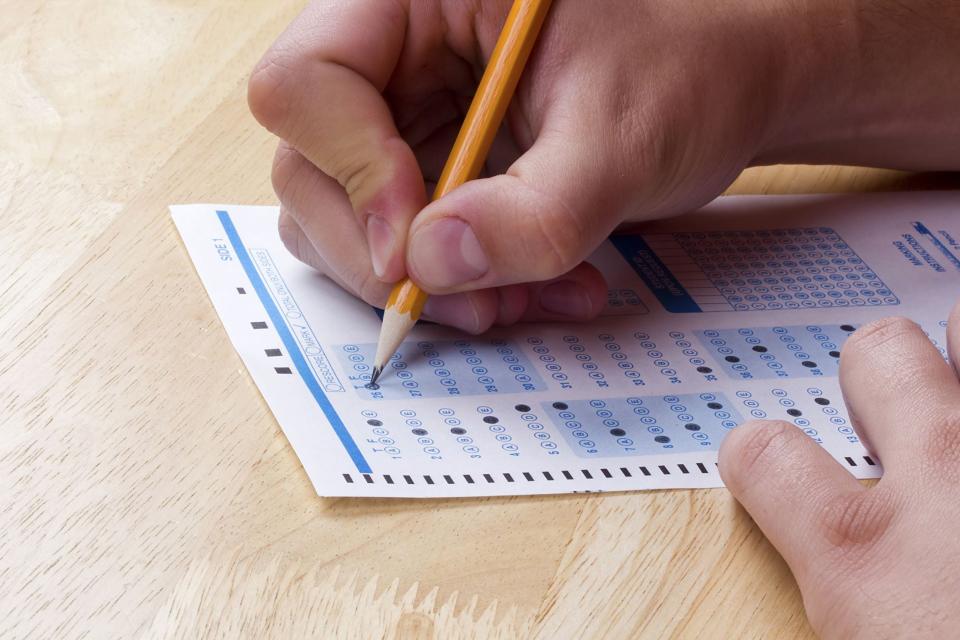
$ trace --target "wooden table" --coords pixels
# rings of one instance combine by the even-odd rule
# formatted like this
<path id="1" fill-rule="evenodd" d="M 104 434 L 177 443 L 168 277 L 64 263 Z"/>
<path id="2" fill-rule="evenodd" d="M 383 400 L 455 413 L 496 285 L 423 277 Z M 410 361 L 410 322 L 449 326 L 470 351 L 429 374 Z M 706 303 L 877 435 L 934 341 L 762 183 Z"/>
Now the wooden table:
<path id="1" fill-rule="evenodd" d="M 0 253 L 2 304 L 0 308 L 0 637 L 174 637 L 460 637 L 806 637 L 809 633 L 798 592 L 785 565 L 725 490 L 428 501 L 318 498 L 221 327 L 166 212 L 169 203 L 204 201 L 273 203 L 269 172 L 274 141 L 247 114 L 245 76 L 269 43 L 302 5 L 300 0 L 7 2 L 0 10 Z M 851 169 L 776 167 L 750 171 L 732 188 L 736 192 L 850 191 L 960 184 L 954 179 Z"/>

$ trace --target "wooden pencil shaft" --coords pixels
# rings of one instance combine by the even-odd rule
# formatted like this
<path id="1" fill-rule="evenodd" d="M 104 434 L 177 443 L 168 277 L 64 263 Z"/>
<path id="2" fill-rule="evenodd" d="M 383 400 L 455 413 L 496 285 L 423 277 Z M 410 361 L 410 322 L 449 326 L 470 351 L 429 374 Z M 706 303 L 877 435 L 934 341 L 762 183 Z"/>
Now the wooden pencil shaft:
<path id="1" fill-rule="evenodd" d="M 478 176 L 505 114 L 551 4 L 552 0 L 514 0 L 502 30 L 433 194 L 433 200 L 437 200 L 464 183 Z M 393 288 L 386 308 L 374 366 L 382 369 L 391 355 L 396 351 L 419 317 L 428 295 L 408 278 L 404 278 Z"/>
<path id="2" fill-rule="evenodd" d="M 386 307 L 388 309 L 394 309 L 402 313 L 408 313 L 416 319 L 420 316 L 423 307 L 428 296 L 408 278 L 405 278 L 395 285 L 390 294 Z"/>
<path id="3" fill-rule="evenodd" d="M 508 107 L 551 4 L 552 0 L 515 0 L 502 30 L 433 194 L 433 201 L 438 199 L 464 183 L 478 176 Z M 394 287 L 387 306 L 418 318 L 428 296 L 406 277 Z"/>
<path id="4" fill-rule="evenodd" d="M 464 183 L 478 176 L 505 114 L 551 4 L 551 0 L 515 0 L 512 6 L 453 147 L 439 179 L 433 197 L 435 201 Z"/>

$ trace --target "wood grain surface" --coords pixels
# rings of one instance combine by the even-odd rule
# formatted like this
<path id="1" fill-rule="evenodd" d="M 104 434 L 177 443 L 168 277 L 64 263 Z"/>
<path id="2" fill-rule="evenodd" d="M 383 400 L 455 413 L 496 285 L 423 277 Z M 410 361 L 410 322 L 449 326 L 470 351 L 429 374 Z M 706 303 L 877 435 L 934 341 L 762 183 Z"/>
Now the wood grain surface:
<path id="1" fill-rule="evenodd" d="M 783 562 L 725 490 L 428 501 L 318 498 L 221 327 L 166 212 L 170 202 L 274 203 L 268 176 L 275 141 L 252 120 L 245 103 L 245 77 L 262 52 L 304 3 L 291 0 L 127 0 L 123 2 L 0 0 L 0 446 L 0 638 L 224 637 L 581 638 L 670 637 L 803 638 L 809 635 L 799 594 Z M 960 186 L 957 178 L 840 168 L 772 167 L 748 171 L 731 190 L 740 194 Z"/>

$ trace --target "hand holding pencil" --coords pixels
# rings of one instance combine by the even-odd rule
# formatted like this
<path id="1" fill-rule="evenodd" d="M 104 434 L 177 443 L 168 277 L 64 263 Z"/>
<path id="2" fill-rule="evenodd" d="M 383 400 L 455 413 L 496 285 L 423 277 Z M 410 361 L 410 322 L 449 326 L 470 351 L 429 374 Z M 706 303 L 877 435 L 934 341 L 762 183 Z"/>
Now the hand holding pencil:
<path id="1" fill-rule="evenodd" d="M 900 168 L 957 170 L 959 93 L 955 78 L 960 56 L 960 7 L 955 3 L 889 0 L 871 2 L 754 0 L 740 3 L 634 0 L 555 0 L 507 114 L 488 154 L 453 146 L 470 102 L 486 93 L 476 87 L 483 68 L 498 69 L 493 52 L 501 30 L 511 34 L 507 0 L 315 0 L 287 30 L 253 73 L 248 97 L 256 118 L 283 139 L 274 164 L 274 183 L 282 204 L 281 235 L 290 251 L 372 305 L 384 306 L 395 284 L 409 277 L 390 307 L 408 300 L 411 321 L 425 291 L 424 317 L 472 332 L 525 320 L 585 320 L 598 313 L 606 300 L 606 285 L 585 259 L 617 225 L 686 212 L 714 198 L 748 165 L 789 162 L 875 165 Z M 728 486 L 784 557 L 797 578 L 814 629 L 840 638 L 878 630 L 896 636 L 943 635 L 958 626 L 958 591 L 950 580 L 960 566 L 955 528 L 943 524 L 957 515 L 954 486 L 943 482 L 957 462 L 938 445 L 956 439 L 957 377 L 915 324 L 889 319 L 860 330 L 846 345 L 841 363 L 842 388 L 891 474 L 867 491 L 807 436 L 786 422 L 755 421 L 737 428 L 722 443 L 719 468 Z M 447 171 L 459 157 L 474 162 L 487 155 L 481 174 Z M 960 306 L 947 327 L 953 363 L 960 340 Z M 882 435 L 909 435 L 884 453 Z"/>
<path id="2" fill-rule="evenodd" d="M 496 137 L 477 176 L 429 202 L 427 193 L 438 193 L 438 183 L 513 3 L 503 0 L 472 2 L 352 0 L 312 2 L 287 30 L 253 73 L 249 98 L 255 116 L 282 139 L 272 175 L 282 205 L 281 236 L 294 254 L 373 306 L 384 307 L 395 284 L 407 277 L 429 296 L 422 316 L 472 333 L 521 321 L 586 321 L 601 312 L 608 294 L 602 276 L 585 260 L 618 224 L 686 211 L 717 195 L 756 152 L 763 133 L 753 113 L 714 109 L 713 105 L 746 102 L 761 110 L 752 84 L 757 53 L 744 50 L 740 35 L 706 32 L 704 9 L 684 1 L 663 15 L 644 16 L 635 2 L 590 3 L 555 0 Z M 705 55 L 723 62 L 724 73 L 694 73 Z M 701 42 L 698 48 L 680 47 L 679 42 Z M 746 84 L 727 82 L 729 76 L 743 77 Z"/>
<path id="3" fill-rule="evenodd" d="M 381 0 L 314 0 L 284 32 L 250 77 L 249 98 L 254 115 L 282 139 L 272 176 L 282 206 L 281 235 L 291 252 L 370 304 L 383 308 L 395 284 L 407 277 L 429 295 L 423 317 L 473 333 L 522 321 L 591 319 L 604 307 L 607 291 L 600 274 L 583 260 L 620 224 L 684 213 L 714 198 L 750 163 L 815 162 L 832 158 L 937 168 L 956 155 L 950 136 L 924 134 L 942 111 L 954 123 L 956 109 L 927 90 L 945 85 L 915 73 L 891 80 L 894 87 L 914 86 L 910 94 L 930 117 L 916 120 L 921 146 L 897 148 L 890 136 L 864 146 L 841 127 L 852 120 L 840 110 L 836 82 L 848 77 L 853 88 L 867 71 L 838 66 L 838 29 L 807 29 L 813 8 L 763 12 L 751 3 L 731 5 L 720 13 L 709 3 L 685 0 L 675 2 L 555 0 L 480 176 L 429 202 L 506 20 L 511 1 Z M 911 136 L 910 118 L 897 116 L 900 103 L 882 104 L 872 89 L 858 99 L 879 118 L 892 113 L 901 136 Z M 826 3 L 822 19 L 832 26 L 834 4 Z M 895 131 L 881 121 L 857 130 Z M 923 68 L 936 69 L 941 57 L 928 60 Z"/>
<path id="4" fill-rule="evenodd" d="M 433 199 L 438 200 L 457 187 L 479 175 L 528 58 L 548 12 L 552 0 L 515 0 L 449 157 L 437 184 Z M 408 277 L 395 285 L 384 310 L 384 321 L 376 352 L 370 384 L 376 384 L 387 362 L 417 321 L 427 300 L 427 294 Z M 474 262 L 479 263 L 483 258 L 481 248 Z M 459 240 L 463 247 L 463 235 Z"/>
<path id="5" fill-rule="evenodd" d="M 328 0 L 311 4 L 280 39 L 251 77 L 250 104 L 257 118 L 283 139 L 274 164 L 274 182 L 282 203 L 281 234 L 290 251 L 366 301 L 382 308 L 394 292 L 387 314 L 381 358 L 386 359 L 422 309 L 424 317 L 474 333 L 520 321 L 581 321 L 595 317 L 606 303 L 607 290 L 601 274 L 584 260 L 619 223 L 685 211 L 716 195 L 746 162 L 760 132 L 736 137 L 737 155 L 722 145 L 737 132 L 707 108 L 709 99 L 736 100 L 744 88 L 715 79 L 694 77 L 677 89 L 675 77 L 644 76 L 643 70 L 675 68 L 700 52 L 677 57 L 674 40 L 691 30 L 690 15 L 658 16 L 657 30 L 638 27 L 637 3 L 556 2 L 537 40 L 549 3 L 541 0 L 463 2 L 358 0 L 347 3 Z M 705 102 L 687 100 L 693 89 Z M 730 59 L 748 67 L 753 58 Z M 523 64 L 536 40 L 537 46 L 527 65 Z"/>

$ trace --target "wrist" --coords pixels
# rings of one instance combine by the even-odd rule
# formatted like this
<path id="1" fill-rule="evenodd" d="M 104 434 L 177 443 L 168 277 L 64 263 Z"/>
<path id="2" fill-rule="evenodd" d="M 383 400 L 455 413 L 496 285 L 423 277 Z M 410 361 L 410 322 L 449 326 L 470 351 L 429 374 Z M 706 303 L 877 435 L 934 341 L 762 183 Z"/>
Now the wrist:
<path id="1" fill-rule="evenodd" d="M 896 0 L 876 0 L 865 4 L 856 0 L 827 0 L 803 4 L 798 14 L 784 22 L 779 54 L 786 61 L 781 78 L 780 92 L 768 134 L 751 164 L 797 163 L 862 165 L 917 170 L 947 170 L 960 168 L 957 151 L 960 141 L 960 86 L 955 77 L 960 65 L 960 8 L 932 0 L 918 0 L 908 11 Z"/>
<path id="2" fill-rule="evenodd" d="M 847 138 L 850 130 L 847 114 L 855 91 L 852 80 L 859 75 L 855 43 L 858 37 L 851 3 L 857 0 L 826 0 L 816 2 L 790 3 L 790 14 L 780 17 L 771 45 L 782 64 L 767 135 L 751 165 L 762 165 L 788 163 L 829 163 L 830 149 L 839 141 Z"/>

